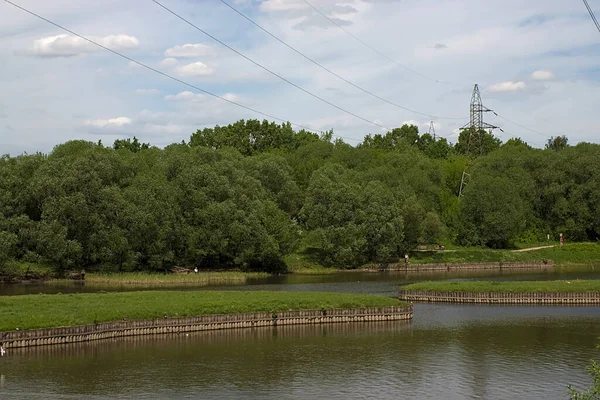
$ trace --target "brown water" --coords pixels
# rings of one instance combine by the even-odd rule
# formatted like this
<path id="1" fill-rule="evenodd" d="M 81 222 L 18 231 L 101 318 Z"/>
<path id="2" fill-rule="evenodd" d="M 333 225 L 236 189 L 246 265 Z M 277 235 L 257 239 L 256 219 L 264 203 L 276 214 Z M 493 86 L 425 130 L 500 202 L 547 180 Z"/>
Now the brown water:
<path id="1" fill-rule="evenodd" d="M 156 336 L 73 345 L 12 350 L 0 362 L 0 399 L 327 399 L 563 399 L 568 384 L 582 387 L 589 383 L 585 368 L 590 358 L 600 359 L 600 351 L 595 349 L 600 333 L 600 307 L 504 306 L 440 305 L 416 304 L 413 322 L 323 325 L 251 329 L 234 331 L 202 332 L 188 335 Z M 393 294 L 406 277 L 390 274 L 370 274 L 351 278 L 307 277 L 309 281 L 264 283 L 241 287 L 250 290 L 328 291 Z M 563 272 L 519 275 L 525 279 L 558 279 Z M 571 280 L 577 273 L 589 278 L 596 276 L 593 270 L 566 274 Z M 516 279 L 514 275 L 491 274 L 494 279 Z M 466 276 L 436 276 L 440 279 L 466 279 Z M 417 280 L 430 279 L 420 275 Z M 235 291 L 240 286 L 227 287 Z"/>

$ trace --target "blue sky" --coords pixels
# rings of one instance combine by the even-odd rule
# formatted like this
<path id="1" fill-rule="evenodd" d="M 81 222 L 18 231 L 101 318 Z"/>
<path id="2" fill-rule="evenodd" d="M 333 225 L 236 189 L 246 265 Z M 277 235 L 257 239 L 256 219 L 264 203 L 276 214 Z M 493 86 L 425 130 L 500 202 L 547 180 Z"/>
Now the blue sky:
<path id="1" fill-rule="evenodd" d="M 437 83 L 405 69 L 366 48 L 311 9 L 303 0 L 227 0 L 230 4 L 297 49 L 348 80 L 395 103 L 428 114 L 459 119 L 434 119 L 438 133 L 455 141 L 457 129 L 468 121 L 470 95 L 474 82 L 480 85 L 484 104 L 520 126 L 489 114 L 487 122 L 504 127 L 499 138 L 519 137 L 540 148 L 548 137 L 566 133 L 572 144 L 582 141 L 596 142 L 599 129 L 600 36 L 581 2 L 558 0 L 505 1 L 443 0 L 308 0 L 352 33 L 399 63 L 430 78 L 450 83 Z M 196 129 L 262 116 L 200 93 L 90 45 L 3 2 L 0 13 L 0 153 L 47 152 L 55 145 L 71 139 L 100 140 L 109 145 L 117 138 L 132 136 L 159 146 L 187 139 Z M 318 130 L 332 130 L 354 145 L 365 135 L 385 131 L 323 103 L 265 72 L 168 13 L 150 0 L 88 2 L 73 0 L 14 0 L 18 4 L 164 72 L 216 94 L 283 119 Z M 368 120 L 389 128 L 412 122 L 425 132 L 432 118 L 408 112 L 371 97 L 315 66 L 256 28 L 218 0 L 161 0 L 163 4 L 253 59 L 313 93 Z M 590 5 L 600 15 L 600 0 L 591 0 Z"/>

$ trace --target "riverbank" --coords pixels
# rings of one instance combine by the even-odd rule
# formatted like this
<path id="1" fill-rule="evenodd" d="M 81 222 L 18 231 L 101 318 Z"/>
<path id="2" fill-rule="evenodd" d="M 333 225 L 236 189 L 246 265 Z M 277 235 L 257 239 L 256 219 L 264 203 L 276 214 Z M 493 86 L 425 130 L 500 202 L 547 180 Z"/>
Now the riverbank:
<path id="1" fill-rule="evenodd" d="M 585 265 L 594 265 L 600 263 L 600 245 L 595 243 L 578 243 L 552 247 L 540 247 L 534 250 L 526 251 L 502 250 L 457 247 L 440 251 L 417 251 L 410 253 L 409 265 L 405 265 L 402 259 L 399 263 L 370 264 L 354 269 L 327 267 L 316 262 L 314 249 L 306 249 L 302 252 L 289 255 L 284 260 L 288 268 L 288 273 L 302 275 L 323 275 L 341 272 L 358 271 L 364 272 L 386 270 L 412 271 L 429 269 L 433 270 L 488 269 L 530 268 L 558 266 Z M 196 274 L 192 273 L 184 274 L 140 272 L 108 273 L 87 271 L 86 281 L 91 283 L 112 284 L 141 284 L 154 285 L 187 284 L 199 286 L 213 284 L 245 283 L 250 279 L 266 277 L 270 274 L 259 272 L 225 271 L 201 271 Z M 34 281 L 51 281 L 57 278 L 52 268 L 47 265 L 28 263 L 10 263 L 0 276 L 0 282 L 11 283 Z M 73 276 L 79 278 L 78 273 Z"/>
<path id="2" fill-rule="evenodd" d="M 203 272 L 183 274 L 163 274 L 136 272 L 138 273 L 87 273 L 85 279 L 86 283 L 107 284 L 137 284 L 150 285 L 157 284 L 162 285 L 177 284 L 191 284 L 200 286 L 204 285 L 238 283 L 245 283 L 250 279 L 267 278 L 270 274 L 259 272 L 221 271 L 203 271 Z"/>
<path id="3" fill-rule="evenodd" d="M 560 280 L 558 281 L 479 281 L 455 282 L 440 281 L 438 282 L 421 282 L 403 286 L 401 290 L 422 290 L 436 292 L 494 292 L 517 293 L 529 292 L 536 293 L 546 293 L 567 292 L 571 293 L 582 292 L 596 292 L 600 293 L 600 280 L 580 280 L 564 281 Z"/>
<path id="4" fill-rule="evenodd" d="M 325 293 L 254 292 L 143 292 L 60 295 L 31 295 L 3 298 L 0 303 L 3 313 L 0 323 L 0 341 L 8 348 L 74 343 L 113 338 L 158 334 L 194 332 L 198 331 L 287 325 L 408 320 L 412 318 L 412 307 L 396 299 L 380 296 Z"/>
<path id="5" fill-rule="evenodd" d="M 327 293 L 307 293 L 255 291 L 251 292 L 237 291 L 192 291 L 188 292 L 170 291 L 141 291 L 135 292 L 95 293 L 44 295 L 0 296 L 0 307 L 2 314 L 0 321 L 0 331 L 22 330 L 74 326 L 126 320 L 145 320 L 157 318 L 177 318 L 220 314 L 265 312 L 272 313 L 293 310 L 311 310 L 399 306 L 406 305 L 395 299 L 382 296 Z"/>
<path id="6" fill-rule="evenodd" d="M 552 262 L 557 265 L 587 265 L 598 264 L 600 259 L 600 244 L 594 243 L 574 243 L 570 244 L 566 244 L 562 247 L 557 245 L 552 247 L 536 246 L 535 250 L 522 251 L 526 249 L 506 249 L 498 250 L 482 248 L 467 248 L 455 247 L 440 251 L 418 251 L 411 254 L 410 263 L 419 264 L 446 263 L 451 264 L 458 263 L 507 262 L 526 262 L 530 261 L 545 262 Z"/>
<path id="7" fill-rule="evenodd" d="M 406 301 L 445 303 L 501 304 L 568 304 L 591 305 L 600 304 L 600 281 L 591 281 L 575 280 L 573 281 L 529 281 L 507 282 L 486 282 L 482 281 L 470 282 L 425 282 L 407 285 L 402 287 L 397 298 Z"/>

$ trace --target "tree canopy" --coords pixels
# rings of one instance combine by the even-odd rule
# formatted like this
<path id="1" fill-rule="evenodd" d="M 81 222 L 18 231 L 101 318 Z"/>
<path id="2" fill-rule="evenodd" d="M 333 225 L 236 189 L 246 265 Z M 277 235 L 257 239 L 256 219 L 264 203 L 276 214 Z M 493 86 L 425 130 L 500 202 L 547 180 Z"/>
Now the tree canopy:
<path id="1" fill-rule="evenodd" d="M 201 129 L 192 134 L 188 143 L 173 144 L 161 149 L 131 138 L 118 140 L 110 147 L 83 141 L 72 141 L 56 146 L 51 153 L 0 157 L 0 267 L 12 260 L 50 263 L 60 272 L 75 267 L 121 271 L 148 270 L 161 271 L 177 265 L 211 268 L 283 271 L 283 258 L 303 246 L 315 247 L 319 263 L 340 267 L 355 267 L 366 262 L 393 262 L 420 244 L 435 244 L 441 241 L 499 248 L 509 247 L 525 238 L 563 235 L 574 242 L 600 239 L 600 145 L 585 143 L 569 147 L 566 137 L 554 139 L 547 149 L 534 149 L 518 138 L 503 143 L 488 132 L 462 131 L 454 147 L 445 139 L 434 140 L 429 134 L 420 135 L 417 127 L 405 125 L 385 134 L 367 135 L 356 148 L 335 138 L 332 131 L 320 135 L 267 121 L 243 120 L 227 126 Z M 468 167 L 471 178 L 461 197 L 457 197 L 462 173 Z"/>

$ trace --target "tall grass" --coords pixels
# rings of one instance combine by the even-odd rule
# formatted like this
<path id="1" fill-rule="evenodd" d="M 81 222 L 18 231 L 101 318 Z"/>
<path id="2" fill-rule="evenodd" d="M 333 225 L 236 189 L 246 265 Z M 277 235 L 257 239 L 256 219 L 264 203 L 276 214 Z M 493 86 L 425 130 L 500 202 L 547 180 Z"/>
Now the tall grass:
<path id="1" fill-rule="evenodd" d="M 262 278 L 270 276 L 267 273 L 257 272 L 223 271 L 224 272 L 204 272 L 184 274 L 156 274 L 140 272 L 130 273 L 88 273 L 85 278 L 86 282 L 92 283 L 113 284 L 139 284 L 150 285 L 155 284 L 159 285 L 168 284 L 191 284 L 202 285 L 224 283 L 242 283 L 253 278 Z"/>
<path id="2" fill-rule="evenodd" d="M 138 291 L 138 292 L 37 295 L 10 296 L 0 297 L 0 331 L 71 326 L 112 321 L 150 319 L 155 318 L 195 316 L 213 314 L 286 311 L 290 310 L 396 306 L 405 304 L 395 299 L 381 296 L 332 293 L 303 292 L 231 291 Z"/>
<path id="3" fill-rule="evenodd" d="M 424 282 L 407 285 L 401 288 L 405 290 L 421 290 L 445 292 L 512 292 L 516 293 L 535 292 L 600 292 L 600 280 L 574 280 L 570 281 L 512 281 L 508 282 L 502 281 L 480 281 L 458 282 L 448 282 L 444 281 L 438 282 Z"/>

